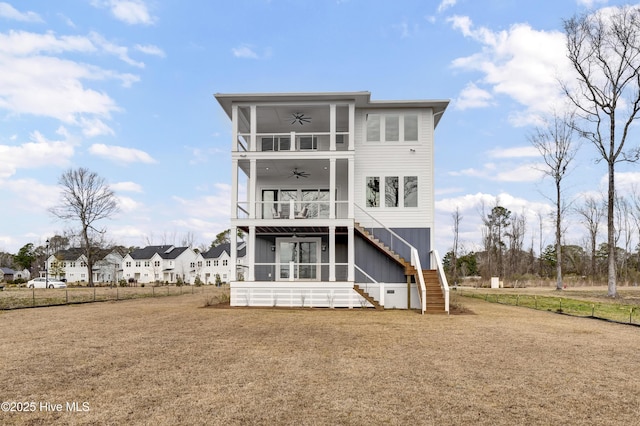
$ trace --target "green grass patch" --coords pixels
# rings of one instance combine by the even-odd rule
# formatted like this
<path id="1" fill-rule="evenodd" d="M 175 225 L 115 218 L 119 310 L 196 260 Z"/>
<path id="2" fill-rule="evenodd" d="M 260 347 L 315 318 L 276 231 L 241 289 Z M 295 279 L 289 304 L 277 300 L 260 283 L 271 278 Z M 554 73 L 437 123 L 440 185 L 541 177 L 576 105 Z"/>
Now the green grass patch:
<path id="1" fill-rule="evenodd" d="M 459 293 L 466 297 L 471 297 L 481 299 L 489 302 L 553 312 L 583 317 L 591 317 L 609 320 L 624 323 L 640 324 L 640 307 L 636 304 L 621 303 L 613 300 L 610 302 L 605 301 L 597 302 L 564 297 L 558 297 L 524 294 L 513 294 L 485 293 L 477 291 L 463 291 Z"/>

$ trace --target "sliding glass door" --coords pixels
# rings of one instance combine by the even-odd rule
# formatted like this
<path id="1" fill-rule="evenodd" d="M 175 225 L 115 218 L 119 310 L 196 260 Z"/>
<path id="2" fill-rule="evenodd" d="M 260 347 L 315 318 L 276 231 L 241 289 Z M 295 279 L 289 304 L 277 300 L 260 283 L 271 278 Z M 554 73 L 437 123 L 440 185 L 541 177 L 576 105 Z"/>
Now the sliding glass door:
<path id="1" fill-rule="evenodd" d="M 309 281 L 320 280 L 319 272 L 320 246 L 320 238 L 282 238 L 277 240 L 278 280 L 307 280 Z"/>

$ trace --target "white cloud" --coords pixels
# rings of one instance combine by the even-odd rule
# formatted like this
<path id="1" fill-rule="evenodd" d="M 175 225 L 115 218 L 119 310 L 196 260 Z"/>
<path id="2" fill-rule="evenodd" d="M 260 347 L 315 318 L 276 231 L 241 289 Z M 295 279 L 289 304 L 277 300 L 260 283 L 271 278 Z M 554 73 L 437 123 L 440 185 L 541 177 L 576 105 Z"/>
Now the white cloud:
<path id="1" fill-rule="evenodd" d="M 164 58 L 166 55 L 164 51 L 160 48 L 158 46 L 152 45 L 143 45 L 137 44 L 133 47 L 138 51 L 139 51 L 148 55 L 156 56 Z"/>
<path id="2" fill-rule="evenodd" d="M 108 8 L 116 19 L 131 25 L 139 24 L 148 25 L 155 24 L 156 18 L 151 15 L 147 6 L 144 1 L 140 0 L 92 0 L 92 6 L 97 7 Z"/>
<path id="3" fill-rule="evenodd" d="M 130 213 L 139 210 L 142 206 L 142 204 L 129 197 L 118 195 L 116 197 L 118 207 L 121 213 Z"/>
<path id="4" fill-rule="evenodd" d="M 538 181 L 544 177 L 543 168 L 543 164 L 523 164 L 515 166 L 508 164 L 485 163 L 481 168 L 470 168 L 459 171 L 448 172 L 450 176 L 461 176 L 486 179 L 491 181 L 502 182 L 533 182 Z"/>
<path id="5" fill-rule="evenodd" d="M 17 146 L 9 145 L 0 145 L 0 178 L 7 178 L 12 176 L 20 169 L 33 169 L 52 165 L 63 167 L 67 166 L 74 153 L 74 144 L 68 140 L 56 141 L 47 140 L 43 135 L 38 132 L 34 132 L 31 136 L 32 141 Z"/>
<path id="6" fill-rule="evenodd" d="M 29 22 L 35 22 L 37 23 L 44 22 L 40 16 L 37 13 L 29 11 L 27 12 L 21 12 L 19 11 L 9 4 L 5 2 L 0 2 L 0 17 L 18 21 Z"/>
<path id="7" fill-rule="evenodd" d="M 120 163 L 132 163 L 136 162 L 147 163 L 154 163 L 156 162 L 150 155 L 143 151 L 133 148 L 129 148 L 117 146 L 111 146 L 103 144 L 94 144 L 89 148 L 89 152 L 94 155 L 108 159 Z"/>
<path id="8" fill-rule="evenodd" d="M 132 66 L 140 68 L 144 68 L 144 63 L 139 61 L 133 60 L 129 55 L 127 46 L 120 46 L 108 41 L 101 35 L 97 33 L 93 32 L 90 35 L 91 40 L 105 52 L 113 55 L 117 57 L 124 62 Z"/>
<path id="9" fill-rule="evenodd" d="M 491 105 L 493 96 L 487 91 L 478 87 L 473 83 L 470 82 L 462 91 L 458 97 L 454 102 L 455 108 L 462 110 L 469 108 L 476 108 L 487 107 Z"/>
<path id="10" fill-rule="evenodd" d="M 535 157 L 540 157 L 540 153 L 535 147 L 531 146 L 523 146 L 519 147 L 515 147 L 503 149 L 504 148 L 498 148 L 488 151 L 488 155 L 493 158 L 512 158 Z"/>
<path id="11" fill-rule="evenodd" d="M 58 186 L 54 185 L 45 185 L 34 179 L 4 180 L 0 179 L 0 189 L 6 189 L 14 194 L 15 200 L 13 204 L 16 208 L 21 207 L 31 209 L 35 206 L 44 210 L 56 204 L 59 200 L 59 194 L 60 190 Z"/>
<path id="12" fill-rule="evenodd" d="M 455 6 L 455 5 L 457 2 L 457 0 L 442 0 L 439 5 L 437 9 L 438 13 L 440 13 L 451 7 Z"/>
<path id="13" fill-rule="evenodd" d="M 232 52 L 234 56 L 238 58 L 251 59 L 258 59 L 259 57 L 258 55 L 250 46 L 246 45 L 242 45 L 242 46 L 234 48 L 232 48 Z"/>
<path id="14" fill-rule="evenodd" d="M 131 192 L 142 193 L 143 191 L 142 186 L 136 183 L 132 182 L 120 182 L 118 183 L 110 184 L 110 188 L 115 191 L 118 192 Z"/>
<path id="15" fill-rule="evenodd" d="M 571 71 L 570 63 L 566 57 L 564 35 L 558 31 L 538 31 L 525 24 L 514 24 L 507 30 L 495 31 L 482 27 L 475 28 L 469 16 L 455 16 L 448 19 L 454 29 L 459 30 L 464 36 L 473 39 L 481 45 L 481 50 L 472 55 L 455 59 L 452 63 L 452 67 L 481 74 L 481 78 L 464 90 L 472 93 L 466 97 L 473 100 L 478 98 L 473 96 L 474 86 L 481 85 L 480 90 L 485 90 L 485 99 L 488 93 L 507 96 L 515 100 L 523 106 L 523 110 L 517 112 L 509 118 L 513 125 L 522 125 L 534 121 L 537 115 L 549 111 L 551 105 L 561 105 L 563 96 L 557 79 L 569 75 Z M 477 108 L 487 106 L 481 96 L 476 103 Z"/>
<path id="16" fill-rule="evenodd" d="M 607 0 L 577 0 L 577 4 L 588 8 L 592 8 L 598 4 L 605 4 L 609 1 Z"/>

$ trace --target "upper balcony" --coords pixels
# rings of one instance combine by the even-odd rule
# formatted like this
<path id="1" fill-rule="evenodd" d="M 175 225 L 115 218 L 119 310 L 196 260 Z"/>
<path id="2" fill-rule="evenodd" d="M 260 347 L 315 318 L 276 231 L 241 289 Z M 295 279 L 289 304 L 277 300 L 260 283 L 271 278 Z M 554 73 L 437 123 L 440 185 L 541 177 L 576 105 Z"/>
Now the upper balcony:
<path id="1" fill-rule="evenodd" d="M 233 152 L 275 152 L 344 151 L 353 150 L 355 111 L 354 102 L 340 101 L 316 101 L 276 103 L 240 103 L 232 105 Z"/>

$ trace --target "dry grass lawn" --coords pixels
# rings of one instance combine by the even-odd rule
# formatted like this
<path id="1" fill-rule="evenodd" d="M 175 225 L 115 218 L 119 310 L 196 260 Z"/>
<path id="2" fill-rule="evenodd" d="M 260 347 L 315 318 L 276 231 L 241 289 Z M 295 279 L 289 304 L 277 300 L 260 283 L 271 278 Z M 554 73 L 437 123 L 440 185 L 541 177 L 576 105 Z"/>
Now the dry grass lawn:
<path id="1" fill-rule="evenodd" d="M 0 312 L 0 377 L 2 401 L 28 401 L 62 404 L 75 401 L 88 403 L 88 412 L 0 412 L 0 424 L 212 424 L 336 424 L 531 425 L 568 424 L 583 425 L 638 424 L 640 328 L 464 299 L 459 302 L 475 313 L 467 315 L 421 315 L 407 311 L 205 308 L 203 295 L 182 296 Z"/>

